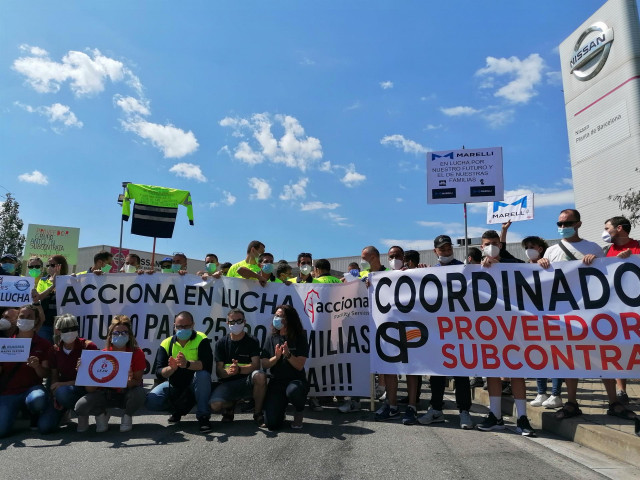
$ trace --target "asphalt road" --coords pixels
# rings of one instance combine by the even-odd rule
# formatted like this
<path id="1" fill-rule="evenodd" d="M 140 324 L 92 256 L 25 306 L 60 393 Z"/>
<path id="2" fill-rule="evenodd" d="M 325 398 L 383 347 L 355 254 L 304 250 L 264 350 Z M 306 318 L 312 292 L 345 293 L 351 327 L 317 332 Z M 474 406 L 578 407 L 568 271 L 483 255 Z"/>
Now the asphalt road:
<path id="1" fill-rule="evenodd" d="M 157 416 L 144 413 L 134 418 L 134 429 L 128 433 L 119 433 L 119 417 L 112 417 L 109 432 L 96 435 L 94 425 L 84 434 L 75 433 L 75 420 L 55 434 L 44 437 L 24 429 L 5 439 L 0 439 L 0 479 L 36 479 L 85 478 L 98 479 L 133 478 L 316 479 L 477 479 L 592 479 L 604 477 L 575 460 L 544 447 L 544 439 L 536 442 L 515 433 L 514 429 L 497 432 L 463 431 L 459 427 L 457 413 L 448 410 L 447 422 L 430 426 L 403 426 L 399 420 L 381 423 L 374 422 L 372 413 L 365 411 L 342 415 L 333 407 L 321 412 L 306 411 L 305 427 L 299 431 L 291 430 L 287 423 L 282 431 L 274 432 L 257 428 L 250 414 L 237 414 L 234 423 L 223 424 L 215 416 L 213 432 L 201 435 L 194 415 L 189 415 L 178 425 L 167 426 L 168 415 Z M 486 409 L 475 406 L 474 420 L 479 422 Z"/>

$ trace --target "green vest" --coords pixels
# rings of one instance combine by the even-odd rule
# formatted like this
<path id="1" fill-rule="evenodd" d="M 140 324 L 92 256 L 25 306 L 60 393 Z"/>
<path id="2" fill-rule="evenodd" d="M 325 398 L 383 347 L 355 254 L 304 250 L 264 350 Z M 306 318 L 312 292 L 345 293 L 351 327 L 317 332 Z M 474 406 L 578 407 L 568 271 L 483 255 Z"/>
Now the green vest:
<path id="1" fill-rule="evenodd" d="M 182 352 L 187 361 L 199 361 L 198 352 L 199 345 L 203 341 L 208 341 L 207 336 L 201 332 L 196 332 L 196 337 L 187 342 L 183 348 L 178 341 L 174 342 L 171 352 L 170 349 L 171 341 L 173 337 L 169 337 L 162 341 L 161 345 L 170 357 L 176 358 L 178 354 Z"/>

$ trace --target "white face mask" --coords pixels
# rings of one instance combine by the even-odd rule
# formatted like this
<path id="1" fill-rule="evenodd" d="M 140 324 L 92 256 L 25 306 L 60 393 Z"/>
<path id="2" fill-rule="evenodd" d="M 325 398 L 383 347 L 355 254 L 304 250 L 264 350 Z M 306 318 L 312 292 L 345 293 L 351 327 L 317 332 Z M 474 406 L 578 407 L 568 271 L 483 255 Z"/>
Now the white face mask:
<path id="1" fill-rule="evenodd" d="M 451 256 L 438 256 L 438 259 L 439 263 L 443 264 L 447 264 L 451 262 L 454 258 L 454 255 L 449 255 Z"/>
<path id="2" fill-rule="evenodd" d="M 612 243 L 612 238 L 610 234 L 605 230 L 606 231 L 603 231 L 602 235 L 601 235 L 604 242 L 608 243 Z"/>
<path id="3" fill-rule="evenodd" d="M 11 327 L 11 322 L 8 320 L 4 318 L 0 318 L 0 331 L 7 330 Z"/>
<path id="4" fill-rule="evenodd" d="M 241 333 L 244 329 L 244 323 L 240 323 L 242 324 L 238 324 L 230 325 L 229 328 L 231 332 L 231 333 L 236 335 Z"/>
<path id="5" fill-rule="evenodd" d="M 389 259 L 389 267 L 393 270 L 398 270 L 402 269 L 403 265 L 403 261 L 399 259 Z"/>
<path id="6" fill-rule="evenodd" d="M 131 265 L 125 265 L 124 270 L 125 273 L 135 273 L 137 270 L 135 266 Z"/>
<path id="7" fill-rule="evenodd" d="M 525 252 L 526 256 L 531 260 L 535 260 L 539 259 L 540 255 L 539 251 L 538 250 L 529 248 L 530 249 L 526 249 Z"/>
<path id="8" fill-rule="evenodd" d="M 78 336 L 78 331 L 75 331 L 71 332 L 61 333 L 60 337 L 63 343 L 67 344 L 72 343 Z"/>
<path id="9" fill-rule="evenodd" d="M 18 319 L 17 321 L 17 325 L 18 329 L 22 332 L 24 332 L 32 330 L 35 326 L 35 320 L 29 319 Z"/>
<path id="10" fill-rule="evenodd" d="M 489 257 L 494 258 L 498 257 L 500 250 L 498 246 L 492 245 L 488 245 L 483 248 L 483 252 L 485 256 Z"/>
<path id="11" fill-rule="evenodd" d="M 370 263 L 363 259 L 361 259 L 360 263 L 360 267 L 361 271 L 365 270 L 369 270 L 371 268 Z"/>
<path id="12" fill-rule="evenodd" d="M 300 266 L 300 270 L 301 274 L 306 275 L 310 274 L 312 270 L 312 266 L 310 265 L 305 265 L 307 264 Z"/>

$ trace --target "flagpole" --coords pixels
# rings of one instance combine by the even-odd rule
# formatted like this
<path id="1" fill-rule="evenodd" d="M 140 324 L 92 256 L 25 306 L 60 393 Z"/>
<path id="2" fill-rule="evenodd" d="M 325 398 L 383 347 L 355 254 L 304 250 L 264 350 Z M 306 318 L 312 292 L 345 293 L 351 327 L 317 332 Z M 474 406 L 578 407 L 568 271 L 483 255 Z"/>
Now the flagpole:
<path id="1" fill-rule="evenodd" d="M 122 267 L 123 262 L 122 255 L 122 248 L 123 230 L 124 220 L 121 214 L 121 219 L 120 238 L 119 243 L 118 258 L 117 269 L 119 272 Z M 123 191 L 122 198 L 119 198 L 119 204 L 122 205 L 126 191 L 127 185 L 132 182 L 122 182 Z"/>

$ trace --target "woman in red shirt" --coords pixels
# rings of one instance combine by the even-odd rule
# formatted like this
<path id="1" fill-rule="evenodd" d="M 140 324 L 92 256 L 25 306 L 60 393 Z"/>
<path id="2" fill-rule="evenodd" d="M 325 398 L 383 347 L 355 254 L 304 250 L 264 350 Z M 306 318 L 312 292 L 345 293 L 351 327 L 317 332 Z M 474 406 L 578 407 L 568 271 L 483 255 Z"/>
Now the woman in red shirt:
<path id="1" fill-rule="evenodd" d="M 129 374 L 126 388 L 90 387 L 86 387 L 87 393 L 76 403 L 75 408 L 76 413 L 79 417 L 84 416 L 95 415 L 96 421 L 96 432 L 101 433 L 108 430 L 109 415 L 107 413 L 107 408 L 112 407 L 124 409 L 120 427 L 120 432 L 126 432 L 132 430 L 132 415 L 145 404 L 145 395 L 142 385 L 143 373 L 146 365 L 144 352 L 138 346 L 132 329 L 131 320 L 126 315 L 118 315 L 113 318 L 109 328 L 104 351 L 122 351 L 133 352 Z"/>

